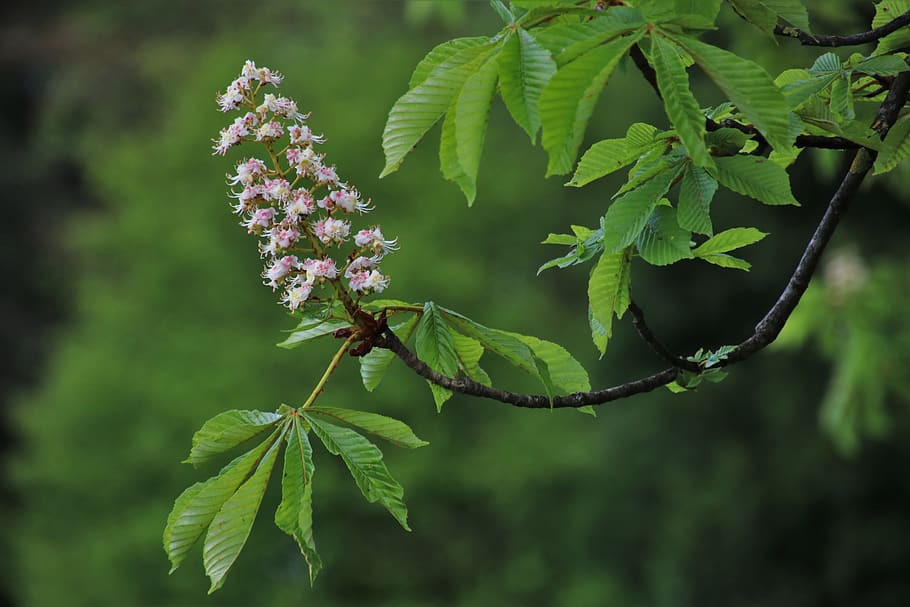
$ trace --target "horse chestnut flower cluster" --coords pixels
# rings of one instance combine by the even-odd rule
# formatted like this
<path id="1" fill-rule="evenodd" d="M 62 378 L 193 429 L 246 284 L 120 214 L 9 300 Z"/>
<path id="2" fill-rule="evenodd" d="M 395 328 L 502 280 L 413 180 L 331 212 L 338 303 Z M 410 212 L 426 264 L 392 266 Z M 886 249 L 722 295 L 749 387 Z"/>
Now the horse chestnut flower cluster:
<path id="1" fill-rule="evenodd" d="M 234 174 L 228 175 L 234 212 L 241 217 L 241 225 L 262 239 L 258 247 L 266 265 L 262 274 L 266 285 L 281 291 L 280 302 L 294 312 L 307 300 L 327 299 L 312 294 L 317 287 L 329 283 L 337 290 L 345 287 L 356 296 L 383 291 L 389 285 L 389 277 L 379 272 L 379 263 L 388 252 L 397 250 L 396 239 L 386 239 L 377 225 L 353 232 L 351 219 L 374 210 L 369 200 L 363 200 L 357 189 L 340 180 L 335 167 L 325 163 L 324 155 L 316 151 L 316 146 L 326 141 L 306 124 L 309 115 L 300 113 L 294 100 L 262 90 L 267 87 L 277 88 L 283 79 L 281 74 L 247 60 L 240 74 L 216 100 L 221 112 L 241 112 L 213 141 L 213 155 L 225 155 L 229 149 L 245 142 L 258 142 L 264 146 L 268 159 L 248 158 L 236 163 Z"/>

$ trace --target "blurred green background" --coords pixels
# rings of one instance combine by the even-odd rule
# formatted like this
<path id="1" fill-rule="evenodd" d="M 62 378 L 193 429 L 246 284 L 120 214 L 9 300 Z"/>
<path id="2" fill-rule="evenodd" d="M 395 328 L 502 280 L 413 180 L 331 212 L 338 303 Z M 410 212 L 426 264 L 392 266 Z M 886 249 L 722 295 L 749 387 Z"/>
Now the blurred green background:
<path id="1" fill-rule="evenodd" d="M 907 172 L 869 181 L 827 255 L 825 269 L 776 349 L 737 367 L 726 382 L 677 397 L 664 390 L 601 407 L 597 420 L 571 411 L 527 411 L 456 395 L 438 416 L 424 383 L 398 364 L 373 395 L 362 390 L 353 360 L 332 379 L 324 403 L 385 412 L 406 421 L 432 445 L 413 453 L 385 449 L 390 470 L 405 486 L 413 533 L 404 533 L 383 509 L 364 502 L 340 462 L 317 451 L 316 537 L 327 566 L 311 590 L 297 547 L 270 522 L 278 496 L 268 495 L 248 545 L 217 595 L 207 597 L 199 550 L 171 577 L 159 537 L 172 501 L 184 487 L 216 471 L 182 465 L 192 433 L 211 415 L 230 408 L 270 409 L 304 399 L 336 344 L 326 342 L 289 352 L 273 346 L 294 323 L 260 282 L 256 246 L 228 211 L 224 178 L 231 162 L 210 156 L 209 141 L 225 121 L 213 101 L 248 58 L 286 73 L 285 92 L 298 100 L 342 175 L 375 201 L 384 233 L 400 237 L 401 250 L 383 264 L 394 280 L 388 296 L 411 301 L 434 300 L 489 325 L 562 342 L 590 371 L 595 387 L 618 383 L 661 367 L 624 321 L 604 360 L 598 361 L 586 329 L 585 268 L 534 275 L 539 264 L 556 253 L 538 242 L 572 223 L 595 225 L 619 182 L 607 180 L 577 191 L 543 178 L 545 157 L 510 120 L 500 102 L 494 109 L 474 208 L 438 175 L 434 133 L 397 173 L 379 182 L 383 117 L 405 88 L 411 69 L 432 46 L 455 36 L 495 33 L 498 19 L 485 2 L 235 2 L 51 3 L 38 0 L 4 9 L 0 149 L 4 198 L 2 328 L 3 480 L 4 540 L 0 593 L 7 604 L 24 606 L 487 605 L 631 606 L 774 605 L 902 606 L 910 603 L 910 417 L 907 413 L 910 357 Z M 806 153 L 790 172 L 802 208 L 770 209 L 729 194 L 715 201 L 717 227 L 755 225 L 772 235 L 746 255 L 755 266 L 749 275 L 686 262 L 668 269 L 635 266 L 634 292 L 656 331 L 680 353 L 743 339 L 785 282 L 847 158 L 831 153 Z M 621 135 L 631 120 L 667 124 L 652 93 L 629 64 L 610 83 L 588 132 L 588 142 Z M 809 64 L 817 53 L 765 38 L 723 8 L 722 30 L 710 36 L 777 71 Z M 818 31 L 851 32 L 867 28 L 873 3 L 809 1 Z M 493 377 L 506 387 L 537 390 L 531 381 L 489 364 Z M 703 104 L 715 101 L 706 87 L 698 91 Z"/>

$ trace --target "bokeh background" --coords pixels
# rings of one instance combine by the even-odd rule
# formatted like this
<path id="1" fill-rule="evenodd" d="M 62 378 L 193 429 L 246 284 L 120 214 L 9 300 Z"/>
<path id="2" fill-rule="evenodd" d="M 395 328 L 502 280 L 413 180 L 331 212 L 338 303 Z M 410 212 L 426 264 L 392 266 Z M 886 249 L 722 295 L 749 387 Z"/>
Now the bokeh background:
<path id="1" fill-rule="evenodd" d="M 297 547 L 270 522 L 278 496 L 269 492 L 251 538 L 222 591 L 208 598 L 199 550 L 171 577 L 159 535 L 173 500 L 184 487 L 217 471 L 180 465 L 194 430 L 215 413 L 232 408 L 270 408 L 303 400 L 336 345 L 326 342 L 289 352 L 273 346 L 294 323 L 260 282 L 256 246 L 228 211 L 224 178 L 230 162 L 210 156 L 209 140 L 225 121 L 213 101 L 248 57 L 287 74 L 285 89 L 307 111 L 338 171 L 377 203 L 376 219 L 402 246 L 383 266 L 394 277 L 389 296 L 410 301 L 434 300 L 487 324 L 562 342 L 588 367 L 596 387 L 620 382 L 661 367 L 624 321 L 604 360 L 598 360 L 586 329 L 585 268 L 534 275 L 555 250 L 537 243 L 573 223 L 595 225 L 619 182 L 608 179 L 578 191 L 544 178 L 545 156 L 512 124 L 500 102 L 493 109 L 476 204 L 469 210 L 455 187 L 438 176 L 434 133 L 410 156 L 400 171 L 380 182 L 380 136 L 386 112 L 405 89 L 410 70 L 432 46 L 455 36 L 496 32 L 497 18 L 486 2 L 268 0 L 118 3 L 102 0 L 61 3 L 35 0 L 5 5 L 3 9 L 0 154 L 3 205 L 0 392 L 3 450 L 0 597 L 16 606 L 487 606 L 906 605 L 910 599 L 910 389 L 910 271 L 906 243 L 910 219 L 907 172 L 869 180 L 826 257 L 826 265 L 778 347 L 736 367 L 725 382 L 679 396 L 662 391 L 600 407 L 597 420 L 571 411 L 526 411 L 456 395 L 437 415 L 425 384 L 398 364 L 374 394 L 363 391 L 353 360 L 331 381 L 325 403 L 381 411 L 405 420 L 432 445 L 413 453 L 385 449 L 391 471 L 405 486 L 414 532 L 405 534 L 385 511 L 363 501 L 340 462 L 317 451 L 316 537 L 327 566 L 311 590 Z M 754 225 L 772 234 L 746 255 L 755 266 L 749 275 L 689 262 L 666 269 L 635 266 L 634 292 L 656 331 L 680 353 L 739 341 L 777 295 L 848 159 L 838 153 L 806 153 L 791 171 L 800 208 L 771 209 L 729 194 L 715 200 L 718 227 Z M 667 124 L 655 98 L 631 65 L 624 65 L 604 93 L 587 138 L 620 137 L 631 120 Z M 723 8 L 722 30 L 710 36 L 777 71 L 810 63 L 817 53 L 763 37 Z M 808 1 L 817 31 L 852 32 L 868 28 L 872 2 Z M 489 363 L 489 371 L 504 386 L 536 390 L 531 380 Z M 717 100 L 705 86 L 697 90 L 704 104 Z"/>

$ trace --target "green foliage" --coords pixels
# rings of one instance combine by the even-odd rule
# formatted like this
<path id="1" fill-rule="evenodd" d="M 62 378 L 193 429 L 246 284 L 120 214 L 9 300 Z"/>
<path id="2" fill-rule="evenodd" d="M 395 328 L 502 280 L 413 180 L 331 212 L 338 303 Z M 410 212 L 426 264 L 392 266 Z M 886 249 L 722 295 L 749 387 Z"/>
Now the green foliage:
<path id="1" fill-rule="evenodd" d="M 567 185 L 581 187 L 595 180 L 610 174 L 636 161 L 656 146 L 655 137 L 658 131 L 655 127 L 642 123 L 631 124 L 624 139 L 608 139 L 593 144 L 584 154 L 579 162 L 572 179 Z"/>
<path id="2" fill-rule="evenodd" d="M 254 411 L 231 410 L 220 414 L 209 420 L 202 427 L 193 437 L 193 445 L 187 462 L 196 465 L 206 462 L 218 455 L 274 427 L 277 422 L 281 420 L 283 416 L 273 413 Z"/>
<path id="3" fill-rule="evenodd" d="M 322 567 L 322 561 L 317 551 L 313 534 L 312 491 L 315 469 L 312 450 L 302 419 L 298 414 L 290 420 L 282 479 L 282 499 L 275 514 L 275 523 L 278 528 L 294 538 L 308 564 L 310 585 L 312 585 Z"/>
<path id="4" fill-rule="evenodd" d="M 690 166 L 685 169 L 680 185 L 678 213 L 677 219 L 680 227 L 694 232 L 710 236 L 714 233 L 710 213 L 710 206 L 718 187 L 717 181 L 706 171 L 699 167 Z"/>
<path id="5" fill-rule="evenodd" d="M 348 320 L 338 319 L 313 320 L 305 318 L 291 333 L 286 339 L 276 345 L 280 347 L 290 349 L 297 347 L 305 342 L 321 337 L 333 334 L 337 330 L 351 328 L 351 324 Z"/>
<path id="6" fill-rule="evenodd" d="M 629 249 L 616 253 L 603 253 L 592 269 L 588 285 L 589 319 L 592 335 L 595 345 L 603 356 L 612 333 L 613 317 L 621 318 L 628 307 L 630 300 L 629 296 L 631 272 L 630 273 L 631 258 Z"/>
<path id="7" fill-rule="evenodd" d="M 418 438 L 408 426 L 401 422 L 389 417 L 369 412 L 332 407 L 320 407 L 312 406 L 307 409 L 306 414 L 310 417 L 327 418 L 333 423 L 341 422 L 387 441 L 397 446 L 412 449 L 427 445 L 429 443 Z"/>
<path id="8" fill-rule="evenodd" d="M 426 71 L 437 58 L 447 57 L 433 68 L 425 78 L 415 72 L 412 80 L 418 83 L 396 102 L 391 111 L 383 135 L 383 148 L 386 154 L 386 164 L 381 176 L 387 175 L 396 170 L 406 156 L 433 125 L 449 110 L 452 103 L 457 101 L 466 81 L 477 72 L 479 68 L 492 58 L 493 48 L 488 40 L 482 44 L 464 43 L 458 45 L 458 50 L 450 54 L 446 51 L 440 51 L 432 58 L 425 60 L 427 65 L 419 71 Z"/>
<path id="9" fill-rule="evenodd" d="M 496 354 L 522 370 L 538 378 L 542 383 L 548 395 L 552 397 L 557 393 L 570 393 L 590 390 L 590 383 L 583 367 L 561 346 L 538 338 L 485 327 L 452 310 L 443 309 L 444 316 L 449 325 L 463 334 L 475 340 L 484 348 Z"/>
<path id="10" fill-rule="evenodd" d="M 655 176 L 649 178 L 640 185 L 619 197 L 611 204 L 604 217 L 603 243 L 606 252 L 616 252 L 632 244 L 642 231 L 654 210 L 684 167 L 683 162 L 679 159 L 662 160 L 655 165 L 660 167 Z"/>
<path id="11" fill-rule="evenodd" d="M 667 36 L 686 51 L 703 71 L 749 121 L 761 131 L 769 143 L 776 149 L 787 149 L 792 145 L 794 138 L 789 119 L 789 110 L 786 101 L 765 70 L 755 63 L 728 51 L 703 43 L 691 37 L 667 34 Z"/>
<path id="12" fill-rule="evenodd" d="M 541 124 L 538 105 L 543 88 L 556 71 L 556 65 L 550 54 L 529 32 L 519 27 L 505 42 L 498 58 L 501 95 L 514 121 L 526 131 L 533 144 L 536 140 Z"/>
<path id="13" fill-rule="evenodd" d="M 789 178 L 785 170 L 773 162 L 761 157 L 741 155 L 717 158 L 714 176 L 720 184 L 738 193 L 755 199 L 766 204 L 775 205 L 799 204 L 791 193 Z"/>
<path id="14" fill-rule="evenodd" d="M 884 25 L 910 9 L 910 0 L 881 0 L 875 4 L 875 14 L 870 25 L 873 29 Z M 907 47 L 910 42 L 910 33 L 904 27 L 879 40 L 873 55 L 880 55 Z"/>
<path id="15" fill-rule="evenodd" d="M 801 0 L 729 0 L 735 11 L 747 21 L 765 32 L 771 34 L 780 19 L 805 32 L 810 32 L 809 19 L 807 11 Z"/>
<path id="16" fill-rule="evenodd" d="M 543 126 L 542 146 L 549 156 L 547 175 L 562 174 L 570 172 L 595 105 L 602 89 L 621 59 L 643 35 L 643 30 L 634 34 L 620 37 L 588 51 L 559 69 L 543 91 L 540 101 L 540 113 Z"/>
<path id="17" fill-rule="evenodd" d="M 705 129 L 705 120 L 698 103 L 689 87 L 689 79 L 677 48 L 660 35 L 651 37 L 652 42 L 651 53 L 658 85 L 669 117 L 694 164 L 700 167 L 710 167 L 714 164 L 704 143 Z"/>
<path id="18" fill-rule="evenodd" d="M 221 587 L 229 570 L 238 557 L 246 542 L 257 514 L 279 452 L 279 445 L 286 432 L 286 428 L 272 440 L 267 442 L 268 449 L 258 462 L 255 470 L 222 505 L 210 523 L 204 542 L 203 559 L 206 573 L 211 580 L 210 594 Z M 194 513 L 190 511 L 183 513 L 179 520 L 191 517 Z"/>
<path id="19" fill-rule="evenodd" d="M 232 461 L 215 477 L 190 487 L 177 499 L 164 532 L 164 545 L 172 564 L 172 572 L 179 566 L 188 551 L 207 529 L 203 550 L 204 569 L 211 580 L 210 593 L 220 588 L 247 541 L 283 443 L 287 442 L 282 480 L 282 499 L 275 516 L 276 526 L 295 539 L 308 563 L 312 584 L 322 565 L 313 540 L 312 485 L 315 468 L 307 433 L 311 429 L 331 453 L 342 457 L 366 500 L 382 504 L 405 529 L 409 530 L 402 488 L 389 474 L 378 448 L 352 429 L 339 426 L 332 422 L 339 422 L 406 448 L 418 448 L 429 443 L 418 438 L 408 426 L 387 416 L 333 407 L 303 408 L 298 411 L 283 405 L 278 413 L 270 415 L 257 411 L 233 411 L 221 414 L 206 423 L 194 438 L 190 461 L 196 463 L 249 439 L 265 428 L 278 427 L 260 445 Z"/>
<path id="20" fill-rule="evenodd" d="M 660 205 L 654 210 L 644 228 L 636 240 L 636 248 L 643 259 L 652 265 L 659 266 L 669 265 L 685 259 L 689 259 L 694 256 L 690 246 L 691 232 L 679 226 L 677 215 L 677 210 L 669 206 Z"/>
<path id="21" fill-rule="evenodd" d="M 424 307 L 423 313 L 416 329 L 416 353 L 432 370 L 451 377 L 456 373 L 458 363 L 451 330 L 443 316 L 433 302 L 427 302 Z M 441 410 L 442 406 L 446 400 L 451 397 L 452 392 L 428 381 L 428 383 L 436 403 L 437 410 Z"/>
<path id="22" fill-rule="evenodd" d="M 352 429 L 341 427 L 325 421 L 307 413 L 302 413 L 312 430 L 330 453 L 341 457 L 351 474 L 364 497 L 371 503 L 380 502 L 404 529 L 410 531 L 407 521 L 407 509 L 403 501 L 404 492 L 400 484 L 392 478 L 382 459 L 382 453 L 378 448 Z"/>

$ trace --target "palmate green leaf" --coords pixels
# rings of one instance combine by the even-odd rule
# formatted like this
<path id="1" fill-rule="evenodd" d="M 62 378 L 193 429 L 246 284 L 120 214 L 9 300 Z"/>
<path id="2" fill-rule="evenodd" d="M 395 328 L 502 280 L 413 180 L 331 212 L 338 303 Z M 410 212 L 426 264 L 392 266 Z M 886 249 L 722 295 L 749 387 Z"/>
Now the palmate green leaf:
<path id="1" fill-rule="evenodd" d="M 341 423 L 351 426 L 389 442 L 397 446 L 412 449 L 424 446 L 429 443 L 418 438 L 408 426 L 402 422 L 392 418 L 371 412 L 332 407 L 318 406 L 312 406 L 305 409 L 308 415 L 323 418 L 332 423 Z"/>
<path id="2" fill-rule="evenodd" d="M 720 183 L 731 190 L 769 205 L 782 205 L 786 204 L 799 205 L 798 201 L 793 197 L 790 187 L 789 177 L 785 169 L 763 157 L 747 155 L 734 156 L 717 158 L 714 176 Z"/>
<path id="3" fill-rule="evenodd" d="M 480 342 L 483 347 L 542 381 L 548 393 L 552 390 L 568 393 L 580 391 L 587 381 L 587 376 L 583 368 L 564 348 L 553 343 L 533 337 L 487 327 L 451 310 L 440 308 L 448 323 L 459 332 Z"/>
<path id="4" fill-rule="evenodd" d="M 484 369 L 480 367 L 479 362 L 484 352 L 484 348 L 479 341 L 453 331 L 452 335 L 456 353 L 460 368 L 464 371 L 465 375 L 474 381 L 488 386 L 492 384 L 491 379 Z"/>
<path id="5" fill-rule="evenodd" d="M 171 574 L 179 567 L 189 550 L 203 534 L 223 505 L 235 492 L 260 462 L 263 456 L 277 439 L 280 431 L 275 431 L 269 438 L 257 447 L 238 457 L 222 468 L 219 474 L 205 481 L 192 485 L 178 497 L 167 521 L 163 536 L 164 547 L 172 565 Z"/>
<path id="6" fill-rule="evenodd" d="M 378 502 L 387 509 L 404 529 L 410 531 L 407 521 L 407 509 L 403 501 L 404 490 L 399 483 L 392 478 L 384 462 L 381 451 L 373 444 L 352 429 L 337 426 L 304 411 L 303 415 L 316 435 L 322 442 L 330 453 L 340 456 L 348 468 L 362 494 L 371 503 Z"/>
<path id="7" fill-rule="evenodd" d="M 774 148 L 784 150 L 791 147 L 795 138 L 790 129 L 789 108 L 785 99 L 765 70 L 757 64 L 727 51 L 704 43 L 687 36 L 667 34 L 668 37 L 688 52 L 703 71 L 724 93 L 737 107 L 742 114 L 760 131 Z"/>
<path id="8" fill-rule="evenodd" d="M 221 507 L 209 526 L 204 543 L 203 552 L 203 561 L 206 573 L 211 581 L 209 594 L 221 587 L 229 570 L 239 555 L 249 535 L 268 483 L 279 451 L 279 440 L 270 440 L 271 444 L 259 463 L 255 471 Z M 279 436 L 285 435 L 283 429 Z"/>
<path id="9" fill-rule="evenodd" d="M 340 329 L 348 328 L 352 326 L 349 321 L 337 319 L 328 319 L 314 326 L 310 326 L 306 328 L 295 330 L 283 341 L 276 345 L 286 349 L 292 349 L 307 341 L 331 334 Z"/>
<path id="10" fill-rule="evenodd" d="M 720 253 L 726 253 L 758 242 L 767 236 L 767 233 L 762 232 L 755 228 L 732 228 L 719 233 L 706 241 L 692 251 L 695 257 L 704 257 Z"/>
<path id="11" fill-rule="evenodd" d="M 662 205 L 655 209 L 641 233 L 636 240 L 636 246 L 642 259 L 652 265 L 661 266 L 669 265 L 685 259 L 689 259 L 693 257 L 690 245 L 691 232 L 680 227 L 677 220 L 677 210 L 671 207 Z"/>
<path id="12" fill-rule="evenodd" d="M 322 567 L 322 561 L 317 551 L 313 535 L 312 504 L 312 488 L 315 469 L 312 450 L 306 431 L 299 416 L 295 416 L 288 432 L 282 480 L 282 499 L 275 514 L 275 522 L 277 527 L 295 539 L 308 565 L 311 586 Z"/>
<path id="13" fill-rule="evenodd" d="M 466 79 L 463 87 L 454 104 L 456 156 L 464 178 L 470 185 L 469 189 L 462 188 L 469 205 L 473 203 L 476 193 L 476 182 L 486 131 L 490 106 L 498 76 L 497 62 L 494 55 L 479 65 L 474 73 Z"/>
<path id="14" fill-rule="evenodd" d="M 590 117 L 601 91 L 620 60 L 626 53 L 644 34 L 642 29 L 631 34 L 595 48 L 559 69 L 543 90 L 540 101 L 540 115 L 543 129 L 542 144 L 549 156 L 547 176 L 567 173 L 571 170 Z"/>
<path id="15" fill-rule="evenodd" d="M 384 177 L 398 169 L 405 157 L 448 109 L 461 90 L 466 80 L 476 72 L 478 66 L 486 61 L 495 48 L 491 42 L 480 46 L 469 46 L 458 50 L 442 62 L 419 84 L 400 97 L 392 107 L 383 134 L 383 148 L 386 158 L 386 163 L 380 177 Z"/>
<path id="16" fill-rule="evenodd" d="M 901 116 L 889 131 L 884 141 L 884 148 L 877 158 L 874 167 L 874 174 L 879 174 L 888 172 L 897 167 L 900 162 L 910 154 L 910 114 L 906 114 Z"/>
<path id="17" fill-rule="evenodd" d="M 910 9 L 910 0 L 882 0 L 875 5 L 875 13 L 870 26 L 874 29 L 884 25 L 896 18 Z M 910 29 L 904 27 L 880 39 L 873 54 L 880 55 L 910 46 Z"/>
<path id="18" fill-rule="evenodd" d="M 369 353 L 359 358 L 360 362 L 360 372 L 362 381 L 366 390 L 371 392 L 379 385 L 395 356 L 391 350 L 380 348 L 373 348 Z M 390 327 L 403 343 L 407 343 L 413 333 L 418 320 L 418 316 L 414 315 L 405 321 L 394 325 Z"/>
<path id="19" fill-rule="evenodd" d="M 583 155 L 572 178 L 566 185 L 580 187 L 600 178 L 612 173 L 637 160 L 655 146 L 654 138 L 658 131 L 655 127 L 644 123 L 634 123 L 628 130 L 625 138 L 603 140 L 592 145 Z"/>
<path id="20" fill-rule="evenodd" d="M 419 358 L 435 371 L 450 377 L 454 376 L 457 371 L 457 360 L 452 335 L 452 330 L 445 318 L 433 302 L 427 302 L 424 307 L 424 312 L 416 328 L 416 352 Z M 451 391 L 427 381 L 433 394 L 437 409 L 440 410 L 445 401 L 451 397 Z"/>
<path id="21" fill-rule="evenodd" d="M 252 410 L 230 410 L 219 414 L 207 421 L 193 436 L 191 452 L 185 462 L 197 465 L 209 461 L 215 456 L 224 452 L 273 428 L 285 416 L 275 413 Z"/>
<path id="22" fill-rule="evenodd" d="M 614 253 L 603 253 L 592 270 L 588 284 L 589 316 L 593 340 L 602 357 L 612 335 L 613 316 L 622 317 L 629 304 L 629 282 L 631 263 L 630 249 Z"/>
<path id="23" fill-rule="evenodd" d="M 658 84 L 667 114 L 694 164 L 701 167 L 714 166 L 705 144 L 705 117 L 689 87 L 688 75 L 675 47 L 660 35 L 652 35 L 651 57 L 655 70 Z"/>
<path id="24" fill-rule="evenodd" d="M 636 188 L 626 193 L 611 204 L 604 217 L 604 229 L 603 240 L 604 252 L 615 253 L 627 247 L 637 238 L 660 199 L 665 195 L 683 167 L 682 162 L 666 167 L 663 171 Z"/>
<path id="25" fill-rule="evenodd" d="M 466 37 L 453 39 L 434 47 L 416 66 L 409 82 L 409 90 L 414 88 L 425 81 L 435 69 L 460 51 L 469 48 L 482 46 L 490 41 L 488 37 L 482 36 L 480 37 Z"/>
<path id="26" fill-rule="evenodd" d="M 719 184 L 705 169 L 689 165 L 685 169 L 680 185 L 677 220 L 681 228 L 709 236 L 713 234 L 713 228 L 710 213 L 710 206 Z"/>
<path id="27" fill-rule="evenodd" d="M 538 108 L 540 96 L 545 86 L 556 72 L 556 64 L 549 51 L 545 48 L 528 32 L 519 26 L 508 38 L 498 56 L 500 91 L 503 101 L 514 120 L 528 135 L 534 145 L 541 124 Z"/>

